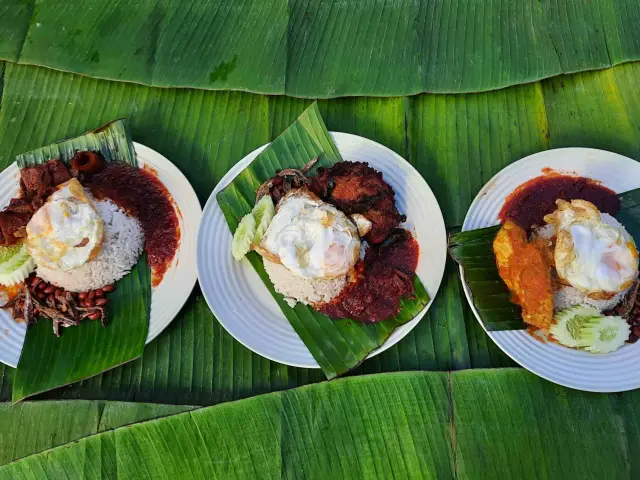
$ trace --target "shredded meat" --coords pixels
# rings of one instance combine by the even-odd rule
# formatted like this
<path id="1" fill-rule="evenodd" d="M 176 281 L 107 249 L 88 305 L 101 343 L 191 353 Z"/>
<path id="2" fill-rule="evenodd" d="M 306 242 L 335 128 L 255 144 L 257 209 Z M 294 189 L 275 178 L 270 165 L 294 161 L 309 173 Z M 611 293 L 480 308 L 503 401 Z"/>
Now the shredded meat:
<path id="1" fill-rule="evenodd" d="M 314 193 L 324 200 L 334 205 L 348 215 L 359 213 L 373 223 L 372 228 L 364 238 L 371 243 L 376 244 L 382 242 L 395 230 L 403 219 L 395 205 L 395 194 L 393 190 L 383 179 L 383 175 L 365 163 L 359 162 L 340 162 L 329 168 L 319 168 L 317 176 L 311 178 L 312 182 L 310 188 Z"/>

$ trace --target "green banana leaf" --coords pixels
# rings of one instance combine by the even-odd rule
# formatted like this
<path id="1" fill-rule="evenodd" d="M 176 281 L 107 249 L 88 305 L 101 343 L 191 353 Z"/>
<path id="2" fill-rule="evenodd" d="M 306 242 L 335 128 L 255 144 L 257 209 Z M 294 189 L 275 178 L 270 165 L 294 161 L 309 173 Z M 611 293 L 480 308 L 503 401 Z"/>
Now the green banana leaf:
<path id="1" fill-rule="evenodd" d="M 122 426 L 192 410 L 197 407 L 185 405 L 169 405 L 146 403 L 132 403 L 77 400 L 79 401 L 23 402 L 18 405 L 0 404 L 0 423 L 3 427 L 0 433 L 0 466 L 22 458 L 58 446 L 73 442 L 81 438 L 114 429 Z"/>
<path id="2" fill-rule="evenodd" d="M 612 395 L 585 393 L 554 385 L 518 368 L 453 372 L 410 372 L 349 378 L 224 404 L 171 415 L 171 408 L 144 406 L 144 415 L 134 419 L 130 412 L 135 406 L 119 404 L 108 429 L 139 420 L 139 423 L 107 431 L 99 417 L 103 402 L 46 402 L 39 406 L 28 404 L 31 414 L 18 411 L 19 406 L 7 407 L 6 419 L 30 425 L 29 419 L 49 417 L 52 425 L 71 420 L 69 412 L 77 408 L 78 416 L 71 432 L 61 432 L 61 446 L 42 451 L 50 443 L 40 438 L 22 451 L 26 457 L 0 467 L 0 478 L 157 478 L 419 478 L 450 479 L 499 478 L 564 478 L 569 479 L 636 478 L 640 471 L 640 461 L 631 454 L 640 446 L 640 421 L 634 410 L 640 395 L 638 391 Z M 0 430 L 0 442 L 13 438 Z M 49 429 L 33 430 L 44 435 Z"/>
<path id="3" fill-rule="evenodd" d="M 579 145 L 610 150 L 640 160 L 640 90 L 636 89 L 640 73 L 640 63 L 629 63 L 605 70 L 560 76 L 540 82 L 484 93 L 461 95 L 421 95 L 389 98 L 355 97 L 317 102 L 328 129 L 363 135 L 390 147 L 416 167 L 434 191 L 450 228 L 460 225 L 475 194 L 497 172 L 515 160 L 544 149 Z M 233 163 L 262 144 L 269 142 L 293 122 L 310 101 L 281 96 L 262 96 L 238 92 L 159 88 L 101 80 L 37 67 L 6 64 L 0 110 L 0 168 L 14 161 L 16 154 L 80 133 L 115 118 L 128 117 L 133 138 L 170 158 L 186 175 L 203 202 Z M 234 341 L 215 320 L 196 291 L 183 311 L 157 340 L 146 346 L 142 358 L 66 388 L 48 392 L 45 398 L 83 398 L 209 405 L 322 381 L 322 371 L 287 367 L 261 358 Z M 363 363 L 356 372 L 369 373 L 411 370 L 441 370 L 514 366 L 513 362 L 490 340 L 470 310 L 451 263 L 439 294 L 427 315 L 405 339 L 387 351 Z M 10 400 L 14 369 L 0 365 L 0 398 Z"/>
<path id="4" fill-rule="evenodd" d="M 464 270 L 465 280 L 471 292 L 476 309 L 486 329 L 490 331 L 526 329 L 526 324 L 522 321 L 521 308 L 510 301 L 511 295 L 506 285 L 499 275 L 493 250 L 493 241 L 501 226 L 495 226 L 469 231 L 461 232 L 451 236 L 449 240 L 449 252 L 452 257 Z"/>
<path id="5" fill-rule="evenodd" d="M 197 0 L 169 1 L 104 2 L 97 0 L 69 0 L 65 2 L 31 2 L 23 0 L 4 0 L 0 6 L 0 59 L 42 66 L 91 76 L 157 86 L 236 90 L 319 98 L 358 95 L 409 95 L 421 92 L 455 93 L 485 91 L 534 81 L 560 74 L 602 68 L 640 58 L 640 38 L 636 27 L 640 22 L 640 7 L 636 0 L 620 0 L 532 2 L 524 0 L 419 0 L 392 2 L 377 0 L 345 0 L 338 2 L 310 0 L 246 0 L 209 3 Z"/>
<path id="6" fill-rule="evenodd" d="M 618 195 L 621 203 L 621 207 L 620 211 L 616 216 L 617 220 L 623 224 L 631 236 L 636 239 L 636 243 L 640 243 L 640 189 L 635 189 Z"/>
<path id="7" fill-rule="evenodd" d="M 414 281 L 415 299 L 402 299 L 401 304 L 402 311 L 394 317 L 375 324 L 366 324 L 347 319 L 334 320 L 308 306 L 298 304 L 293 309 L 286 303 L 283 296 L 275 291 L 264 269 L 261 257 L 253 251 L 248 256 L 252 265 L 276 300 L 283 313 L 308 348 L 329 380 L 358 366 L 372 351 L 381 346 L 396 328 L 414 318 L 429 301 L 429 296 L 417 276 Z M 317 166 L 328 166 L 343 160 L 330 137 L 315 102 L 309 107 L 244 170 L 226 187 L 217 194 L 217 200 L 233 233 L 243 216 L 252 210 L 255 200 L 255 192 L 263 182 L 275 175 L 277 170 L 288 168 L 301 168 L 317 155 L 318 161 Z"/>
<path id="8" fill-rule="evenodd" d="M 51 159 L 58 159 L 68 164 L 77 151 L 93 151 L 100 152 L 106 163 L 126 163 L 134 167 L 138 166 L 137 158 L 126 122 L 123 118 L 109 123 L 75 138 L 68 139 L 34 150 L 17 155 L 16 160 L 19 168 L 23 168 L 42 164 Z"/>
<path id="9" fill-rule="evenodd" d="M 522 321 L 521 308 L 510 301 L 511 295 L 507 286 L 501 278 L 498 272 L 493 249 L 493 241 L 500 227 L 500 225 L 485 228 L 461 232 L 451 236 L 449 240 L 449 252 L 452 257 L 464 270 L 464 278 L 473 297 L 473 301 L 477 311 L 486 329 L 490 331 L 505 330 L 517 330 L 526 329 L 527 325 Z M 621 208 L 616 217 L 634 238 L 640 239 L 640 188 L 617 195 L 621 202 Z"/>
<path id="10" fill-rule="evenodd" d="M 13 383 L 12 401 L 17 402 L 29 396 L 79 381 L 123 364 L 136 358 L 142 354 L 147 335 L 150 312 L 151 292 L 150 270 L 144 254 L 131 272 L 118 282 L 116 291 L 109 296 L 108 325 L 104 329 L 99 322 L 84 321 L 77 327 L 65 329 L 60 337 L 53 335 L 50 321 L 43 319 L 28 327 Z M 52 158 L 68 162 L 78 150 L 100 151 L 107 162 L 122 162 L 136 166 L 138 161 L 124 120 L 118 120 L 83 135 L 16 156 L 20 168 L 41 164 Z"/>

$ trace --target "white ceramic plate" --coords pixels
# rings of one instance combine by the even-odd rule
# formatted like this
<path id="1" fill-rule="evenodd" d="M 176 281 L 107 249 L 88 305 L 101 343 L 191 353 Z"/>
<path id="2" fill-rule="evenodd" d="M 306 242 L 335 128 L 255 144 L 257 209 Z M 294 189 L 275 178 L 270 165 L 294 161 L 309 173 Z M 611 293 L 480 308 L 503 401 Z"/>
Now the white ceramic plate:
<path id="1" fill-rule="evenodd" d="M 554 344 L 540 342 L 524 331 L 486 332 L 496 344 L 515 361 L 532 372 L 557 384 L 581 390 L 597 392 L 614 392 L 630 390 L 640 387 L 640 342 L 624 346 L 612 354 L 598 355 L 567 348 Z M 543 175 L 542 168 L 549 167 L 554 170 L 591 178 L 620 193 L 640 187 L 640 163 L 626 157 L 610 152 L 585 148 L 564 148 L 537 153 L 516 162 L 502 170 L 485 185 L 473 202 L 464 221 L 463 230 L 470 230 L 499 224 L 498 215 L 506 198 L 516 187 L 533 178 Z M 465 293 L 476 316 L 480 320 L 461 269 Z"/>
<path id="2" fill-rule="evenodd" d="M 199 201 L 191 185 L 179 169 L 166 158 L 148 147 L 134 142 L 136 152 L 140 167 L 147 165 L 155 171 L 159 179 L 166 187 L 177 204 L 181 238 L 175 258 L 160 284 L 154 288 L 152 293 L 150 325 L 146 343 L 151 342 L 168 326 L 187 300 L 197 280 L 196 259 L 196 245 L 197 231 L 202 212 Z M 25 325 L 14 321 L 8 312 L 0 309 L 0 362 L 15 367 L 19 359 L 26 331 Z M 19 191 L 19 170 L 15 162 L 0 173 L 0 205 L 6 205 Z"/>
<path id="3" fill-rule="evenodd" d="M 308 368 L 319 368 L 318 364 L 281 311 L 273 298 L 246 258 L 240 263 L 233 260 L 231 254 L 232 236 L 216 199 L 216 194 L 233 180 L 268 145 L 264 145 L 247 155 L 228 172 L 216 187 L 206 204 L 198 236 L 198 270 L 200 285 L 208 305 L 226 330 L 243 345 L 266 358 L 289 365 Z M 382 347 L 371 353 L 371 357 L 391 347 L 409 333 L 424 315 L 435 297 L 444 273 L 446 257 L 446 231 L 441 211 L 432 191 L 419 173 L 401 157 L 386 147 L 365 138 L 345 133 L 331 132 L 331 136 L 344 160 L 366 162 L 382 173 L 395 192 L 398 209 L 408 217 L 407 226 L 414 231 L 421 248 L 417 272 L 432 300 L 414 319 L 395 330 Z"/>

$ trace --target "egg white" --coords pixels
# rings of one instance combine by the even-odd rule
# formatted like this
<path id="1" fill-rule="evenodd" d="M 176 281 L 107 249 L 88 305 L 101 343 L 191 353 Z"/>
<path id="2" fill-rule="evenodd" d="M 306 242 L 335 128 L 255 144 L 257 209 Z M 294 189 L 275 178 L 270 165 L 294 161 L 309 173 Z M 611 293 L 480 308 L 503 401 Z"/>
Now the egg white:
<path id="1" fill-rule="evenodd" d="M 636 280 L 638 273 L 638 252 L 634 241 L 623 226 L 614 218 L 607 214 L 601 214 L 592 203 L 582 200 L 575 200 L 570 203 L 558 199 L 558 209 L 544 220 L 554 225 L 557 236 L 554 254 L 555 267 L 560 279 L 584 293 L 606 297 L 626 289 Z"/>
<path id="2" fill-rule="evenodd" d="M 27 226 L 27 244 L 29 253 L 38 266 L 66 271 L 79 267 L 96 256 L 99 252 L 104 238 L 104 227 L 102 219 L 77 179 L 72 179 L 58 187 L 45 203 L 33 216 Z"/>
<path id="3" fill-rule="evenodd" d="M 277 205 L 277 211 L 266 232 L 257 251 L 270 261 L 280 263 L 297 276 L 308 278 L 335 278 L 346 274 L 352 270 L 359 256 L 361 244 L 356 226 L 349 220 L 345 214 L 333 206 L 324 202 L 307 190 L 299 189 L 288 193 Z"/>

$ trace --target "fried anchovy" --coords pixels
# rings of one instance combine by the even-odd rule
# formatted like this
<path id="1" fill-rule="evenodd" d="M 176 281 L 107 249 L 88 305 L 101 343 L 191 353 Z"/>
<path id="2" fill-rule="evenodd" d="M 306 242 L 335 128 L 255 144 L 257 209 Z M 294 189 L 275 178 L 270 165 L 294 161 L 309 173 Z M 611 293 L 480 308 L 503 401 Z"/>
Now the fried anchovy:
<path id="1" fill-rule="evenodd" d="M 273 183 L 272 179 L 269 179 L 261 185 L 258 189 L 256 193 L 256 202 L 265 195 L 270 193 L 271 188 L 273 187 Z"/>
<path id="2" fill-rule="evenodd" d="M 320 157 L 316 156 L 306 164 L 305 165 L 300 171 L 305 174 L 309 172 L 312 167 L 318 162 L 319 158 Z"/>

